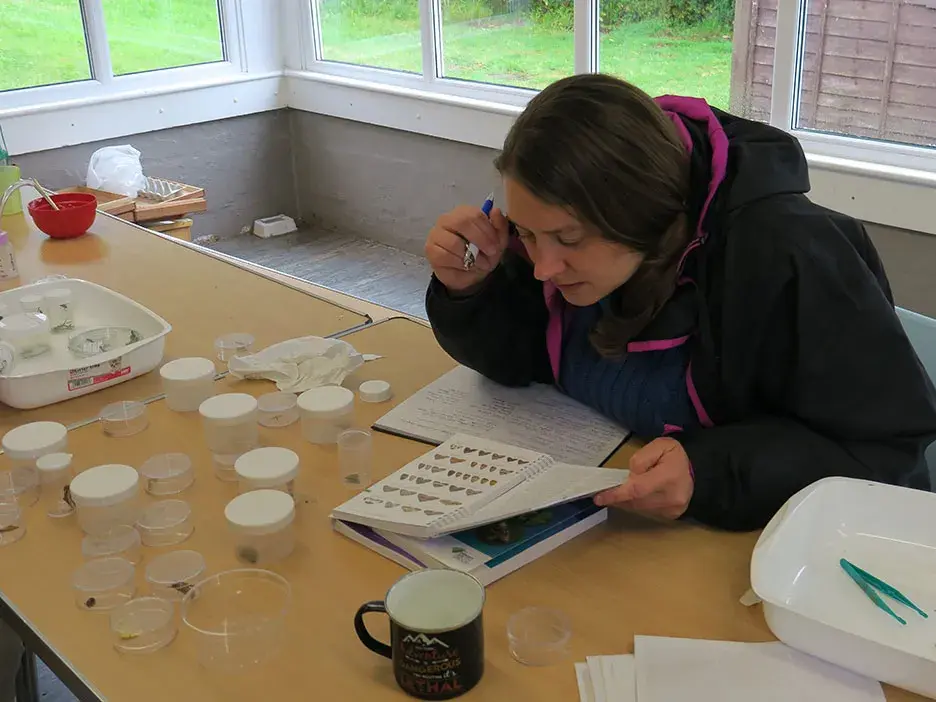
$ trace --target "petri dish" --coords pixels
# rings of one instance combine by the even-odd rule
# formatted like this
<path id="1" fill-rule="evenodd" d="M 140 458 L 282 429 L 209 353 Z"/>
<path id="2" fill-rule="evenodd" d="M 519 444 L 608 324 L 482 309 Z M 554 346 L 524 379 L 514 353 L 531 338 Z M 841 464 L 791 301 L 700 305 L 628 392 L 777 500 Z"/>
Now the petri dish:
<path id="1" fill-rule="evenodd" d="M 137 331 L 126 327 L 99 327 L 72 333 L 68 339 L 68 348 L 74 355 L 85 358 L 107 353 L 113 350 L 131 345 L 142 340 L 143 336 Z"/>
<path id="2" fill-rule="evenodd" d="M 190 550 L 181 550 L 172 552 L 157 557 L 146 567 L 146 578 L 151 594 L 165 600 L 178 601 L 182 599 L 202 577 L 206 568 L 205 558 L 198 552 Z"/>
<path id="3" fill-rule="evenodd" d="M 118 525 L 98 534 L 86 535 L 82 541 L 82 553 L 86 560 L 110 557 L 121 557 L 134 564 L 138 564 L 142 559 L 142 543 L 140 534 L 134 527 L 127 525 Z"/>
<path id="4" fill-rule="evenodd" d="M 245 333 L 229 333 L 217 338 L 214 343 L 217 356 L 220 361 L 228 361 L 232 358 L 249 354 L 254 342 L 254 338 L 251 334 Z"/>
<path id="5" fill-rule="evenodd" d="M 189 538 L 194 530 L 191 507 L 183 500 L 171 499 L 156 502 L 147 507 L 140 516 L 136 524 L 141 536 L 142 542 L 145 546 L 171 546 L 182 542 Z"/>
<path id="6" fill-rule="evenodd" d="M 291 604 L 291 587 L 286 579 L 275 573 L 266 570 L 249 568 L 226 571 L 210 577 L 198 583 L 184 596 L 181 606 L 183 622 L 194 636 L 198 660 L 205 668 L 227 672 L 237 672 L 261 663 L 273 657 L 281 647 L 286 620 Z"/>
<path id="7" fill-rule="evenodd" d="M 294 393 L 286 392 L 275 392 L 262 395 L 258 399 L 258 422 L 263 426 L 275 428 L 288 426 L 296 422 L 299 417 L 299 413 L 297 397 Z"/>
<path id="8" fill-rule="evenodd" d="M 80 609 L 91 611 L 108 611 L 132 599 L 135 589 L 135 567 L 129 560 L 118 557 L 107 557 L 88 561 L 73 573 L 72 586 L 76 604 Z"/>
<path id="9" fill-rule="evenodd" d="M 167 453 L 154 455 L 142 464 L 139 471 L 143 481 L 144 488 L 150 495 L 161 496 L 177 494 L 188 488 L 194 482 L 195 476 L 192 462 L 188 455 L 181 453 Z"/>
<path id="10" fill-rule="evenodd" d="M 0 547 L 9 545 L 18 541 L 26 534 L 26 528 L 23 518 L 22 512 L 14 497 L 8 493 L 4 494 L 0 494 Z"/>
<path id="11" fill-rule="evenodd" d="M 133 599 L 112 610 L 110 614 L 110 626 L 114 648 L 122 653 L 152 653 L 165 647 L 173 641 L 177 632 L 174 614 L 174 603 L 155 597 L 142 597 Z"/>
<path id="12" fill-rule="evenodd" d="M 572 633 L 571 622 L 566 614 L 558 610 L 539 607 L 527 607 L 514 613 L 508 620 L 507 629 L 509 651 L 514 659 L 523 664 L 533 666 L 547 666 L 562 662 L 569 655 L 569 644 Z"/>
<path id="13" fill-rule="evenodd" d="M 146 415 L 146 408 L 143 403 L 134 401 L 121 401 L 107 405 L 101 410 L 100 419 L 104 433 L 113 437 L 126 437 L 135 435 L 146 429 L 148 425 L 148 419 Z"/>

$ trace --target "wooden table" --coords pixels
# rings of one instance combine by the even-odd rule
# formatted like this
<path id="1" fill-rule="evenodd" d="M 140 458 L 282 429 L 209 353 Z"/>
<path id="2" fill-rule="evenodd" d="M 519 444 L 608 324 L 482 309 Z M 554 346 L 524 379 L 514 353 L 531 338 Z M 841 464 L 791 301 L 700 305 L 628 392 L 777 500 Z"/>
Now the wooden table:
<path id="1" fill-rule="evenodd" d="M 333 301 L 329 301 L 203 253 L 196 249 L 107 215 L 99 214 L 90 233 L 71 241 L 50 240 L 23 217 L 3 217 L 3 227 L 10 233 L 21 274 L 20 281 L 6 284 L 3 289 L 51 275 L 61 274 L 94 282 L 128 296 L 166 319 L 174 327 L 166 342 L 164 362 L 184 356 L 214 357 L 213 341 L 225 332 L 244 331 L 256 336 L 256 349 L 290 338 L 308 335 L 327 336 L 368 323 L 370 318 Z M 0 406 L 0 434 L 24 422 L 50 419 L 68 424 L 94 417 L 106 403 L 129 399 L 142 400 L 161 393 L 159 373 L 155 371 L 135 379 L 64 403 L 24 412 Z"/>
<path id="2" fill-rule="evenodd" d="M 240 677 L 223 677 L 198 668 L 191 633 L 182 629 L 173 645 L 151 656 L 124 657 L 112 650 L 106 616 L 77 610 L 69 588 L 70 573 L 81 563 L 79 530 L 75 522 L 50 520 L 35 509 L 30 510 L 26 538 L 0 551 L 0 592 L 19 614 L 12 622 L 82 699 L 148 700 L 408 700 L 394 684 L 389 662 L 369 652 L 356 640 L 351 621 L 356 608 L 365 601 L 380 598 L 403 571 L 400 567 L 331 531 L 328 512 L 350 496 L 339 482 L 335 450 L 305 443 L 298 424 L 284 429 L 260 429 L 263 444 L 291 447 L 302 457 L 302 472 L 297 484 L 299 546 L 290 558 L 270 568 L 288 578 L 294 591 L 284 655 Z M 758 607 L 744 608 L 738 600 L 749 586 L 749 555 L 758 535 L 721 533 L 682 523 L 662 524 L 617 512 L 610 521 L 489 587 L 485 616 L 487 668 L 483 681 L 466 700 L 575 700 L 577 691 L 572 662 L 592 655 L 631 652 L 634 633 L 747 641 L 773 640 Z M 73 430 L 68 437 L 79 470 L 108 461 L 138 466 L 153 453 L 185 450 L 195 462 L 198 479 L 183 495 L 194 507 L 197 525 L 194 535 L 180 547 L 202 551 L 212 572 L 237 566 L 223 519 L 223 506 L 236 494 L 236 486 L 215 480 L 197 416 L 172 413 L 160 401 L 149 405 L 150 428 L 133 438 L 107 439 L 96 425 Z M 378 378 L 391 382 L 396 398 L 381 405 L 356 404 L 356 424 L 367 427 L 390 407 L 453 366 L 425 327 L 406 320 L 391 320 L 345 336 L 361 352 L 382 354 L 384 358 L 367 364 L 345 383 L 353 389 L 362 380 Z M 509 614 L 531 604 L 563 609 L 573 621 L 572 658 L 548 669 L 525 667 L 510 659 L 504 631 Z M 379 433 L 374 435 L 375 480 L 426 451 L 426 445 Z M 219 380 L 225 390 L 261 394 L 271 389 L 269 382 Z M 890 688 L 887 698 L 892 702 L 922 699 Z M 609 464 L 625 466 L 631 447 L 623 447 Z M 156 550 L 146 549 L 138 580 Z M 377 635 L 386 635 L 376 615 L 370 623 Z"/>

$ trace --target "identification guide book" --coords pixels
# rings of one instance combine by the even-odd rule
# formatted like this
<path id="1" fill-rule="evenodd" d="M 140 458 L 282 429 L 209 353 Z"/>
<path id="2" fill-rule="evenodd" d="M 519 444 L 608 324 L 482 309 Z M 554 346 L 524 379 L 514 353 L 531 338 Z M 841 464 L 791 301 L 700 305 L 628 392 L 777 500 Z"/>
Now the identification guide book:
<path id="1" fill-rule="evenodd" d="M 437 445 L 460 433 L 478 436 L 540 452 L 566 464 L 599 466 L 629 437 L 629 431 L 590 408 L 568 397 L 551 385 L 538 384 L 520 388 L 502 386 L 463 366 L 458 366 L 397 405 L 373 424 L 374 429 Z"/>
<path id="2" fill-rule="evenodd" d="M 486 586 L 546 554 L 575 537 L 606 521 L 608 509 L 595 506 L 591 499 L 585 498 L 449 535 L 427 540 L 404 536 L 338 520 L 334 522 L 334 530 L 411 570 L 427 568 L 447 568 L 469 573 Z"/>
<path id="3" fill-rule="evenodd" d="M 423 539 L 431 539 L 519 516 L 576 500 L 622 484 L 628 476 L 628 470 L 566 465 L 542 453 L 462 434 L 458 434 L 352 498 L 333 510 L 331 518 L 369 527 L 380 531 Z"/>

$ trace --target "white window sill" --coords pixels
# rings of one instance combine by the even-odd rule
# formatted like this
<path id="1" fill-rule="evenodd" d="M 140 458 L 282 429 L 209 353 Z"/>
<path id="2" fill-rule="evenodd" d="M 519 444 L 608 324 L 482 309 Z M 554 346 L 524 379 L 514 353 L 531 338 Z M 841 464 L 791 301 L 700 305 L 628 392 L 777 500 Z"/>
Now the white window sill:
<path id="1" fill-rule="evenodd" d="M 324 71 L 286 71 L 285 102 L 292 108 L 495 149 L 500 148 L 510 126 L 532 93 L 528 91 L 510 91 L 510 102 L 479 99 L 484 88 L 456 81 L 440 81 L 434 85 L 417 76 L 398 78 L 395 84 L 355 77 L 353 67 L 330 67 L 323 63 Z M 845 158 L 840 155 L 843 140 L 798 132 L 807 154 L 812 184 L 810 198 L 823 205 L 870 222 L 928 233 L 936 235 L 936 220 L 926 206 L 936 187 L 936 153 L 931 157 L 914 155 L 920 150 L 888 144 L 874 161 Z M 898 159 L 918 166 L 930 161 L 934 170 L 890 165 Z M 872 149 L 865 149 L 861 155 L 866 156 Z M 357 69 L 362 74 L 369 69 Z"/>
<path id="2" fill-rule="evenodd" d="M 196 70 L 185 73 L 190 78 L 175 82 L 164 82 L 146 87 L 140 76 L 134 76 L 123 90 L 117 81 L 107 86 L 92 81 L 29 91 L 34 94 L 52 97 L 42 102 L 26 105 L 8 106 L 27 91 L 0 94 L 0 117 L 10 154 L 16 155 L 204 122 L 282 108 L 286 106 L 282 99 L 282 72 L 244 73 L 223 70 L 210 72 Z M 57 93 L 56 88 L 68 89 Z M 58 94 L 67 96 L 57 100 Z"/>

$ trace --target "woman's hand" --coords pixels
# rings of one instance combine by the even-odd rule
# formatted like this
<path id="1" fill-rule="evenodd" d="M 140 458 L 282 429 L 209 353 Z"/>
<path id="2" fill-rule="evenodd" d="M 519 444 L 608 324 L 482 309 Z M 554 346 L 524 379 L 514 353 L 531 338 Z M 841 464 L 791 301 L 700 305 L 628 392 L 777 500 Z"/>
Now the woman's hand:
<path id="1" fill-rule="evenodd" d="M 627 481 L 620 486 L 598 493 L 593 500 L 600 506 L 613 505 L 649 515 L 672 519 L 678 519 L 687 509 L 694 490 L 694 481 L 688 456 L 680 443 L 673 438 L 658 438 L 637 451 L 629 462 L 630 475 Z"/>
<path id="2" fill-rule="evenodd" d="M 449 291 L 467 293 L 480 284 L 498 264 L 507 245 L 509 228 L 507 220 L 499 209 L 494 208 L 488 218 L 477 207 L 461 206 L 440 217 L 428 236 L 425 246 L 425 253 L 436 277 Z M 475 244 L 479 250 L 474 266 L 469 270 L 464 269 L 464 257 L 468 242 Z"/>

